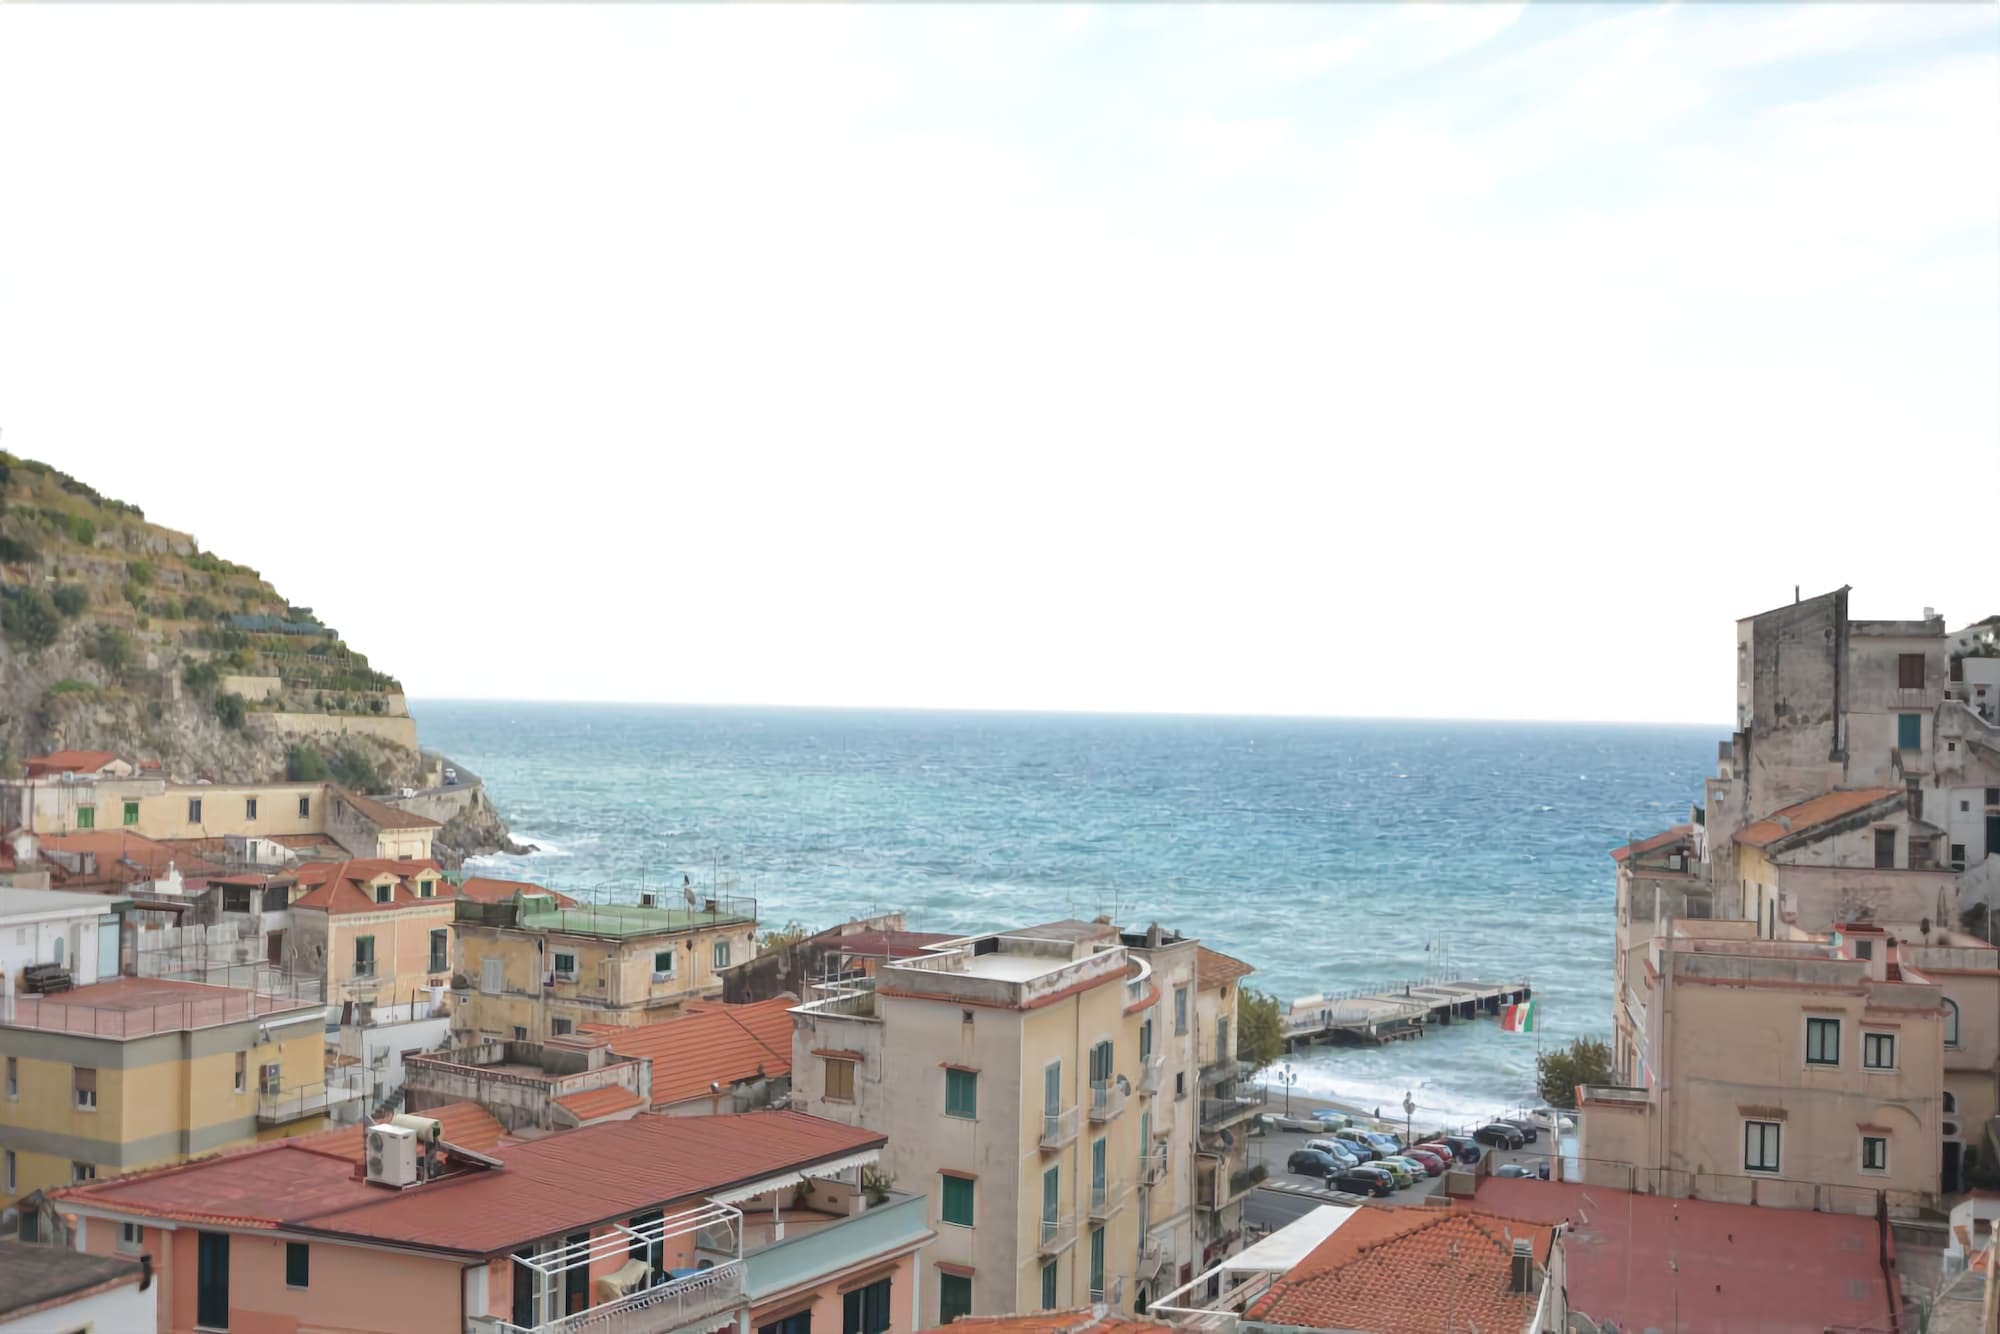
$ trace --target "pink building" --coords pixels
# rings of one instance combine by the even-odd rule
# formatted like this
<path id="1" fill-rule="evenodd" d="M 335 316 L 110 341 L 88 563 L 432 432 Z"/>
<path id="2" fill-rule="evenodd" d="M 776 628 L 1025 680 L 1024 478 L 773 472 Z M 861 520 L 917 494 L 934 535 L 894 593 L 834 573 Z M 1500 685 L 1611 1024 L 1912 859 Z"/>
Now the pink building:
<path id="1" fill-rule="evenodd" d="M 862 1179 L 885 1142 L 878 1134 L 787 1111 L 708 1117 L 635 1116 L 482 1153 L 441 1142 L 423 1153 L 416 1181 L 398 1188 L 351 1155 L 315 1143 L 282 1142 L 194 1164 L 90 1184 L 55 1196 L 76 1250 L 151 1255 L 160 1277 L 158 1330 L 286 1334 L 304 1328 L 402 1329 L 497 1334 L 567 1330 L 580 1315 L 594 1326 L 672 1334 L 909 1334 L 922 1308 L 918 1254 L 931 1238 L 925 1201 Z"/>

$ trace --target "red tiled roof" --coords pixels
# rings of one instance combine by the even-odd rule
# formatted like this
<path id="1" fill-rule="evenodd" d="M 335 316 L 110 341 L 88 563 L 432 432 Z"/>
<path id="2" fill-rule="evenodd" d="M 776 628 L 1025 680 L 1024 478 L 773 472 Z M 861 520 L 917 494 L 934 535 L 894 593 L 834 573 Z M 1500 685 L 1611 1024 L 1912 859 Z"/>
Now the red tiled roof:
<path id="1" fill-rule="evenodd" d="M 1780 840 L 1858 812 L 1885 799 L 1902 796 L 1901 790 L 1894 788 L 1869 788 L 1830 791 L 1777 811 L 1737 831 L 1733 838 L 1736 843 L 1754 847 L 1764 847 Z"/>
<path id="2" fill-rule="evenodd" d="M 1683 823 L 1643 840 L 1614 849 L 1611 854 L 1614 859 L 1622 862 L 1631 856 L 1658 850 L 1688 837 L 1692 831 L 1692 825 Z"/>
<path id="3" fill-rule="evenodd" d="M 482 877 L 472 877 L 464 880 L 458 887 L 457 892 L 460 897 L 484 903 L 504 902 L 512 898 L 516 893 L 548 895 L 561 907 L 577 907 L 577 902 L 570 897 L 533 883 Z"/>
<path id="4" fill-rule="evenodd" d="M 28 778 L 58 773 L 95 773 L 119 758 L 115 753 L 101 750 L 58 750 L 45 755 L 30 757 L 25 761 Z"/>
<path id="5" fill-rule="evenodd" d="M 854 932 L 836 937 L 828 943 L 831 947 L 846 955 L 855 957 L 899 959 L 918 956 L 927 952 L 926 947 L 958 938 L 946 933 L 871 930 Z"/>
<path id="6" fill-rule="evenodd" d="M 73 874 L 82 878 L 125 883 L 162 878 L 171 866 L 185 877 L 200 877 L 220 872 L 223 868 L 183 850 L 122 830 L 100 830 L 35 836 L 41 848 L 52 851 L 95 854 L 96 862 L 95 876 L 80 872 Z"/>
<path id="7" fill-rule="evenodd" d="M 51 1198 L 128 1213 L 227 1226 L 276 1227 L 326 1211 L 362 1203 L 380 1193 L 357 1176 L 354 1163 L 342 1155 L 285 1140 L 244 1151 L 152 1171 L 144 1171 L 50 1192 Z"/>
<path id="8" fill-rule="evenodd" d="M 1540 1300 L 1536 1294 L 1510 1292 L 1513 1238 L 1531 1239 L 1537 1266 L 1548 1264 L 1554 1228 L 1457 1207 L 1360 1209 L 1280 1279 L 1248 1312 L 1249 1318 L 1270 1323 L 1331 1329 L 1365 1329 L 1374 1334 L 1430 1334 L 1441 1329 L 1520 1330 L 1530 1322 Z"/>
<path id="9" fill-rule="evenodd" d="M 1873 1216 L 1769 1208 L 1654 1196 L 1579 1184 L 1482 1177 L 1476 1195 L 1479 1205 L 1548 1223 L 1568 1219 L 1574 1226 L 1563 1241 L 1569 1306 L 1624 1329 L 1755 1330 L 1769 1334 L 1819 1334 L 1826 1329 L 1889 1330 L 1899 1326 L 1881 1266 L 1877 1223 Z"/>
<path id="10" fill-rule="evenodd" d="M 985 1334 L 1158 1334 L 1169 1326 L 1148 1320 L 1132 1319 L 1106 1311 L 1101 1314 L 1087 1308 L 1065 1311 L 1046 1311 L 1023 1315 L 976 1317 L 962 1317 L 952 1323 Z"/>
<path id="11" fill-rule="evenodd" d="M 642 1099 L 637 1093 L 618 1085 L 613 1085 L 557 1097 L 554 1101 L 581 1122 L 588 1122 L 641 1106 Z"/>
<path id="12" fill-rule="evenodd" d="M 300 885 L 309 890 L 293 901 L 293 908 L 321 909 L 331 914 L 371 912 L 431 905 L 452 899 L 455 891 L 434 860 L 398 860 L 377 859 L 305 863 L 294 872 Z M 397 877 L 389 903 L 377 903 L 367 883 L 386 873 Z M 417 881 L 427 871 L 436 882 L 431 899 L 420 896 Z"/>
<path id="13" fill-rule="evenodd" d="M 793 1023 L 789 1010 L 798 1002 L 789 996 L 750 1004 L 704 1006 L 680 1017 L 638 1027 L 587 1026 L 586 1032 L 609 1033 L 612 1051 L 619 1056 L 651 1059 L 653 1072 L 652 1101 L 659 1108 L 704 1095 L 715 1082 L 726 1088 L 762 1073 L 773 1078 L 790 1073 Z"/>
<path id="14" fill-rule="evenodd" d="M 505 1132 L 505 1126 L 479 1103 L 461 1101 L 416 1113 L 442 1122 L 442 1139 L 457 1147 L 490 1154 L 499 1144 Z M 358 1124 L 332 1128 L 286 1141 L 292 1145 L 342 1157 L 358 1164 L 365 1158 L 366 1129 Z"/>
<path id="15" fill-rule="evenodd" d="M 1253 966 L 1233 957 L 1203 946 L 1198 948 L 1197 965 L 1198 984 L 1202 987 L 1219 987 L 1256 971 Z"/>
<path id="16" fill-rule="evenodd" d="M 442 828 L 441 822 L 401 809 L 334 785 L 330 790 L 338 797 L 346 800 L 359 815 L 383 829 Z"/>

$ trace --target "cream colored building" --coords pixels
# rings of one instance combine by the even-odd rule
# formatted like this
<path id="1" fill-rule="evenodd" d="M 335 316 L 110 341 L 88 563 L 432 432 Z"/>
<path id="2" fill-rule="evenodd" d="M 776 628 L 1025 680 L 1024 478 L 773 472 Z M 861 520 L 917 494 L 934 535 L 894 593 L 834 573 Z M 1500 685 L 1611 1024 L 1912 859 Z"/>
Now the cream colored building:
<path id="1" fill-rule="evenodd" d="M 281 938 L 282 959 L 289 974 L 324 980 L 328 1005 L 352 1002 L 398 1004 L 439 994 L 449 984 L 454 955 L 455 889 L 434 861 L 368 859 L 334 863 L 309 863 L 298 867 L 289 912 L 290 927 Z"/>
<path id="2" fill-rule="evenodd" d="M 597 1024 L 633 1026 L 668 1018 L 693 999 L 720 997 L 723 971 L 754 956 L 756 945 L 755 899 L 709 896 L 686 908 L 625 905 L 560 906 L 542 895 L 521 895 L 494 903 L 460 899 L 455 926 L 458 944 L 452 1025 L 455 1041 L 545 1041 Z"/>
<path id="3" fill-rule="evenodd" d="M 1649 944 L 1642 985 L 1629 995 L 1642 1077 L 1636 1085 L 1588 1088 L 1580 1102 L 1579 1153 L 1587 1182 L 1650 1193 L 1846 1212 L 1874 1212 L 1878 1195 L 1903 1214 L 1937 1199 L 1945 1100 L 1943 988 L 1893 945 L 1860 959 L 1842 936 L 1766 940 L 1751 921 L 1669 920 Z"/>
<path id="4" fill-rule="evenodd" d="M 1126 934 L 1105 923 L 1066 922 L 940 944 L 923 956 L 886 962 L 875 976 L 796 1007 L 792 1073 L 795 1108 L 886 1133 L 884 1165 L 899 1188 L 929 1194 L 935 1232 L 923 1322 L 927 1327 L 962 1315 L 1072 1308 L 1097 1302 L 1135 1310 L 1195 1269 L 1241 1215 L 1226 1175 L 1217 1198 L 1212 1165 L 1205 1195 L 1197 1152 L 1233 1126 L 1236 1141 L 1257 1105 L 1236 1100 L 1233 1086 L 1202 1087 L 1203 953 L 1195 941 L 1159 930 Z M 1209 987 L 1210 1056 L 1232 1049 L 1234 980 Z"/>

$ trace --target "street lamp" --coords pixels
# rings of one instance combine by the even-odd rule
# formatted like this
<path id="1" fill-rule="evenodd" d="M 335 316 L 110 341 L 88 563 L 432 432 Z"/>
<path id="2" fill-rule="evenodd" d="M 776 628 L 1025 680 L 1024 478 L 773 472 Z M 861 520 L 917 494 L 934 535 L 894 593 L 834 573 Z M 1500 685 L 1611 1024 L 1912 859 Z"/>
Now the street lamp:
<path id="1" fill-rule="evenodd" d="M 1292 1087 L 1298 1082 L 1299 1075 L 1288 1062 L 1280 1068 L 1277 1075 L 1278 1080 L 1285 1089 L 1284 1115 L 1289 1118 L 1290 1114 L 1290 1096 Z"/>
<path id="2" fill-rule="evenodd" d="M 1405 1143 L 1408 1144 L 1413 1136 L 1413 1124 L 1412 1120 L 1414 1111 L 1416 1105 L 1410 1092 L 1407 1090 L 1402 1105 L 1406 1115 L 1406 1132 Z"/>

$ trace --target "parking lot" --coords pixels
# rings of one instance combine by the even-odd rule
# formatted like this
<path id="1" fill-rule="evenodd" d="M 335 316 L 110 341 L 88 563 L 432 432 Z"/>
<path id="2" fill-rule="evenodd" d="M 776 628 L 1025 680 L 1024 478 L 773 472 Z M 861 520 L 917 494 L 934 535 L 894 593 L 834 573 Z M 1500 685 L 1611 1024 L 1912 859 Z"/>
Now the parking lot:
<path id="1" fill-rule="evenodd" d="M 1369 1202 L 1387 1205 L 1419 1204 L 1442 1187 L 1443 1177 L 1428 1177 L 1385 1198 L 1367 1199 L 1330 1190 L 1320 1178 L 1287 1172 L 1287 1159 L 1318 1135 L 1308 1132 L 1267 1127 L 1250 1141 L 1250 1162 L 1265 1166 L 1267 1179 L 1245 1202 L 1245 1222 L 1264 1229 L 1280 1227 L 1323 1203 L 1355 1204 Z M 1517 1151 L 1485 1149 L 1494 1166 L 1517 1162 L 1534 1173 L 1552 1146 L 1552 1137 L 1544 1131 L 1535 1142 Z"/>

